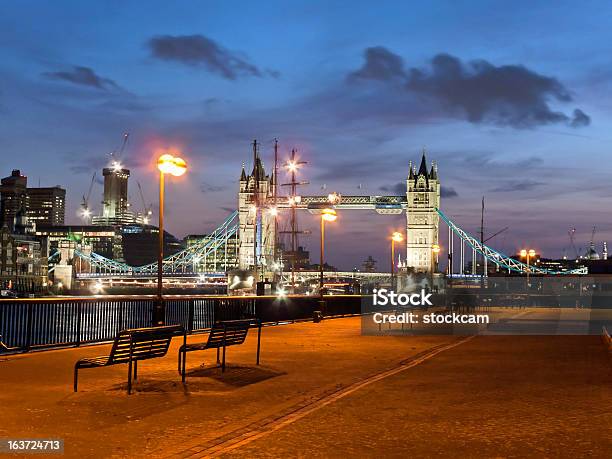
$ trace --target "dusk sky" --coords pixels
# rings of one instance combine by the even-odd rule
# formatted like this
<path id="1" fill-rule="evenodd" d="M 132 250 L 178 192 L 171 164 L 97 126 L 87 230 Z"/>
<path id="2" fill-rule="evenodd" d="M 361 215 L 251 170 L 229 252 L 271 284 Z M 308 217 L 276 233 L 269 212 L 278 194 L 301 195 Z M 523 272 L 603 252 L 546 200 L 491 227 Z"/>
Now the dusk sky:
<path id="1" fill-rule="evenodd" d="M 30 187 L 60 185 L 67 189 L 67 222 L 76 223 L 81 196 L 86 193 L 93 173 L 106 165 L 127 131 L 131 137 L 121 161 L 131 169 L 130 198 L 135 210 L 142 207 L 136 182 L 140 180 L 148 204 L 156 202 L 157 178 L 153 164 L 157 152 L 176 147 L 191 165 L 187 176 L 167 185 L 167 229 L 178 237 L 213 230 L 236 206 L 241 163 L 252 168 L 251 141 L 258 138 L 267 171 L 271 168 L 273 138 L 278 137 L 283 159 L 293 147 L 307 163 L 300 176 L 311 183 L 302 193 L 404 194 L 409 161 L 418 162 L 425 147 L 428 160 L 437 160 L 443 190 L 442 209 L 467 231 L 477 233 L 482 195 L 487 200 L 486 231 L 489 235 L 506 226 L 511 228 L 490 245 L 509 254 L 520 247 L 532 247 L 548 256 L 561 256 L 569 246 L 567 230 L 576 227 L 577 246 L 585 248 L 595 225 L 598 252 L 602 241 L 612 241 L 611 203 L 612 197 L 612 3 L 606 2 L 442 2 L 362 2 L 60 1 L 19 1 L 0 2 L 0 174 L 5 177 L 16 167 L 28 176 Z M 328 261 L 348 270 L 370 255 L 387 267 L 389 232 L 405 228 L 404 218 L 344 210 L 328 232 Z M 95 213 L 100 211 L 102 187 L 98 182 L 91 195 Z M 300 214 L 300 226 L 316 230 L 316 216 Z M 317 253 L 318 238 L 304 237 L 304 245 Z M 447 230 L 441 226 L 442 244 Z"/>

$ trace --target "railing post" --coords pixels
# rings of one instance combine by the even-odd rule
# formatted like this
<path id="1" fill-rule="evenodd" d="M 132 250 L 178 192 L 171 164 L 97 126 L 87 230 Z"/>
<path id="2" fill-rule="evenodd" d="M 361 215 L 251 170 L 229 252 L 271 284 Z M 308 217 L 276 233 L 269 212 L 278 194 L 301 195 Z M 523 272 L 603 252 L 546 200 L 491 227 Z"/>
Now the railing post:
<path id="1" fill-rule="evenodd" d="M 160 326 L 164 325 L 165 321 L 165 301 L 162 297 L 158 297 L 154 302 L 153 317 L 153 326 Z"/>
<path id="2" fill-rule="evenodd" d="M 76 346 L 79 347 L 81 343 L 81 339 L 82 317 L 82 300 L 78 300 L 77 307 L 77 329 Z"/>
<path id="3" fill-rule="evenodd" d="M 26 327 L 26 336 L 25 351 L 29 351 L 31 347 L 32 336 L 33 320 L 33 302 L 28 302 L 27 314 Z"/>
<path id="4" fill-rule="evenodd" d="M 188 303 L 188 314 L 187 329 L 188 333 L 192 333 L 193 331 L 194 312 L 195 306 L 195 301 L 197 300 L 191 299 L 190 299 Z"/>
<path id="5" fill-rule="evenodd" d="M 117 320 L 118 330 L 115 331 L 118 332 L 124 329 L 123 324 L 124 311 L 123 311 L 125 303 L 126 302 L 120 301 L 119 300 L 118 309 L 118 322 Z"/>

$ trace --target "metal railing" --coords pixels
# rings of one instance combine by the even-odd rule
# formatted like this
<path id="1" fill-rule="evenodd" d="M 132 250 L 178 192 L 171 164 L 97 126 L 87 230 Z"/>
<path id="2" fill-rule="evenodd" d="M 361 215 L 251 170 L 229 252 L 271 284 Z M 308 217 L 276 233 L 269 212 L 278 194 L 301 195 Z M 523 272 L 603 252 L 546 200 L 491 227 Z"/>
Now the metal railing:
<path id="1" fill-rule="evenodd" d="M 23 299 L 0 300 L 0 335 L 9 351 L 21 352 L 44 348 L 75 347 L 85 344 L 107 342 L 113 340 L 116 334 L 123 329 L 147 327 L 153 324 L 153 311 L 157 301 L 155 295 L 141 296 L 120 296 Z M 289 296 L 280 298 L 273 296 L 248 297 L 208 296 L 165 296 L 165 324 L 181 324 L 190 334 L 209 330 L 216 321 L 246 318 L 257 318 L 266 323 L 278 323 L 312 319 L 315 310 L 320 310 L 319 296 Z M 326 296 L 326 316 L 360 314 L 361 296 Z"/>

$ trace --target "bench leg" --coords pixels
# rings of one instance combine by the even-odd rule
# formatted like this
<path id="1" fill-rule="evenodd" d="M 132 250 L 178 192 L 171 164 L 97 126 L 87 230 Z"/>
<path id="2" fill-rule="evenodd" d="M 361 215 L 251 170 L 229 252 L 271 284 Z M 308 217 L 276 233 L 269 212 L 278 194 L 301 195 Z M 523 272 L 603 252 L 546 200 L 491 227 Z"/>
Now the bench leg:
<path id="1" fill-rule="evenodd" d="M 220 350 L 218 346 L 217 349 L 217 364 L 218 364 L 222 363 L 220 361 Z"/>
<path id="2" fill-rule="evenodd" d="M 78 364 L 76 364 L 74 370 L 74 379 L 73 388 L 74 392 L 77 392 L 78 388 Z"/>
<path id="3" fill-rule="evenodd" d="M 134 366 L 133 377 L 134 381 L 136 381 L 138 376 L 137 375 L 138 363 L 137 359 L 135 362 L 134 360 Z"/>
<path id="4" fill-rule="evenodd" d="M 222 372 L 226 371 L 225 370 L 226 354 L 226 347 L 224 344 L 223 348 L 222 365 Z"/>
<path id="5" fill-rule="evenodd" d="M 128 365 L 128 377 L 127 392 L 129 396 L 131 394 L 132 380 L 132 361 L 130 358 Z"/>
<path id="6" fill-rule="evenodd" d="M 260 358 L 261 338 L 261 324 L 260 322 L 258 327 L 257 346 L 257 355 L 256 364 L 259 365 L 260 363 Z"/>
<path id="7" fill-rule="evenodd" d="M 182 382 L 185 383 L 186 379 L 186 358 L 187 352 L 185 349 L 182 354 L 182 370 L 181 374 L 182 378 Z"/>

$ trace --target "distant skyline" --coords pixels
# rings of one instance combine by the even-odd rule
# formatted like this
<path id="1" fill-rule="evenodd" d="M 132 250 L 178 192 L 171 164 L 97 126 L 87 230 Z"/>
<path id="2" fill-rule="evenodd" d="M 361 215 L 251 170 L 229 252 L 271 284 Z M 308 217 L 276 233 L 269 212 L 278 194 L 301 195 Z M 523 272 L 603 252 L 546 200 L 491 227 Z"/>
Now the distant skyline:
<path id="1" fill-rule="evenodd" d="M 148 205 L 158 200 L 154 156 L 167 147 L 180 150 L 191 166 L 185 177 L 168 185 L 167 229 L 178 237 L 213 230 L 237 204 L 238 180 L 242 163 L 252 168 L 251 141 L 258 139 L 267 172 L 271 169 L 273 139 L 278 137 L 283 160 L 294 147 L 307 162 L 301 177 L 311 183 L 302 193 L 395 194 L 404 190 L 409 161 L 418 162 L 425 147 L 428 161 L 437 161 L 443 190 L 442 209 L 468 232 L 478 232 L 481 196 L 487 200 L 486 230 L 489 235 L 508 225 L 510 229 L 490 242 L 493 247 L 509 254 L 522 247 L 532 247 L 552 258 L 571 253 L 567 231 L 576 227 L 577 246 L 586 248 L 594 225 L 598 252 L 603 241 L 612 241 L 612 104 L 606 96 L 612 88 L 612 5 L 608 2 L 406 2 L 309 2 L 96 1 L 4 1 L 0 6 L 0 149 L 0 176 L 20 168 L 32 186 L 62 186 L 67 189 L 66 222 L 79 224 L 78 209 L 93 174 L 109 163 L 109 153 L 120 148 L 124 131 L 131 137 L 121 161 L 131 169 L 130 201 L 137 210 L 142 207 L 136 182 L 141 182 Z M 388 264 L 388 233 L 405 229 L 404 218 L 344 212 L 328 231 L 328 262 L 348 270 L 372 254 L 383 270 Z M 102 184 L 95 184 L 91 200 L 95 211 L 101 211 Z M 300 213 L 300 226 L 317 230 L 313 215 Z M 302 242 L 316 255 L 319 241 L 311 235 Z M 441 228 L 443 245 L 447 228 Z"/>

